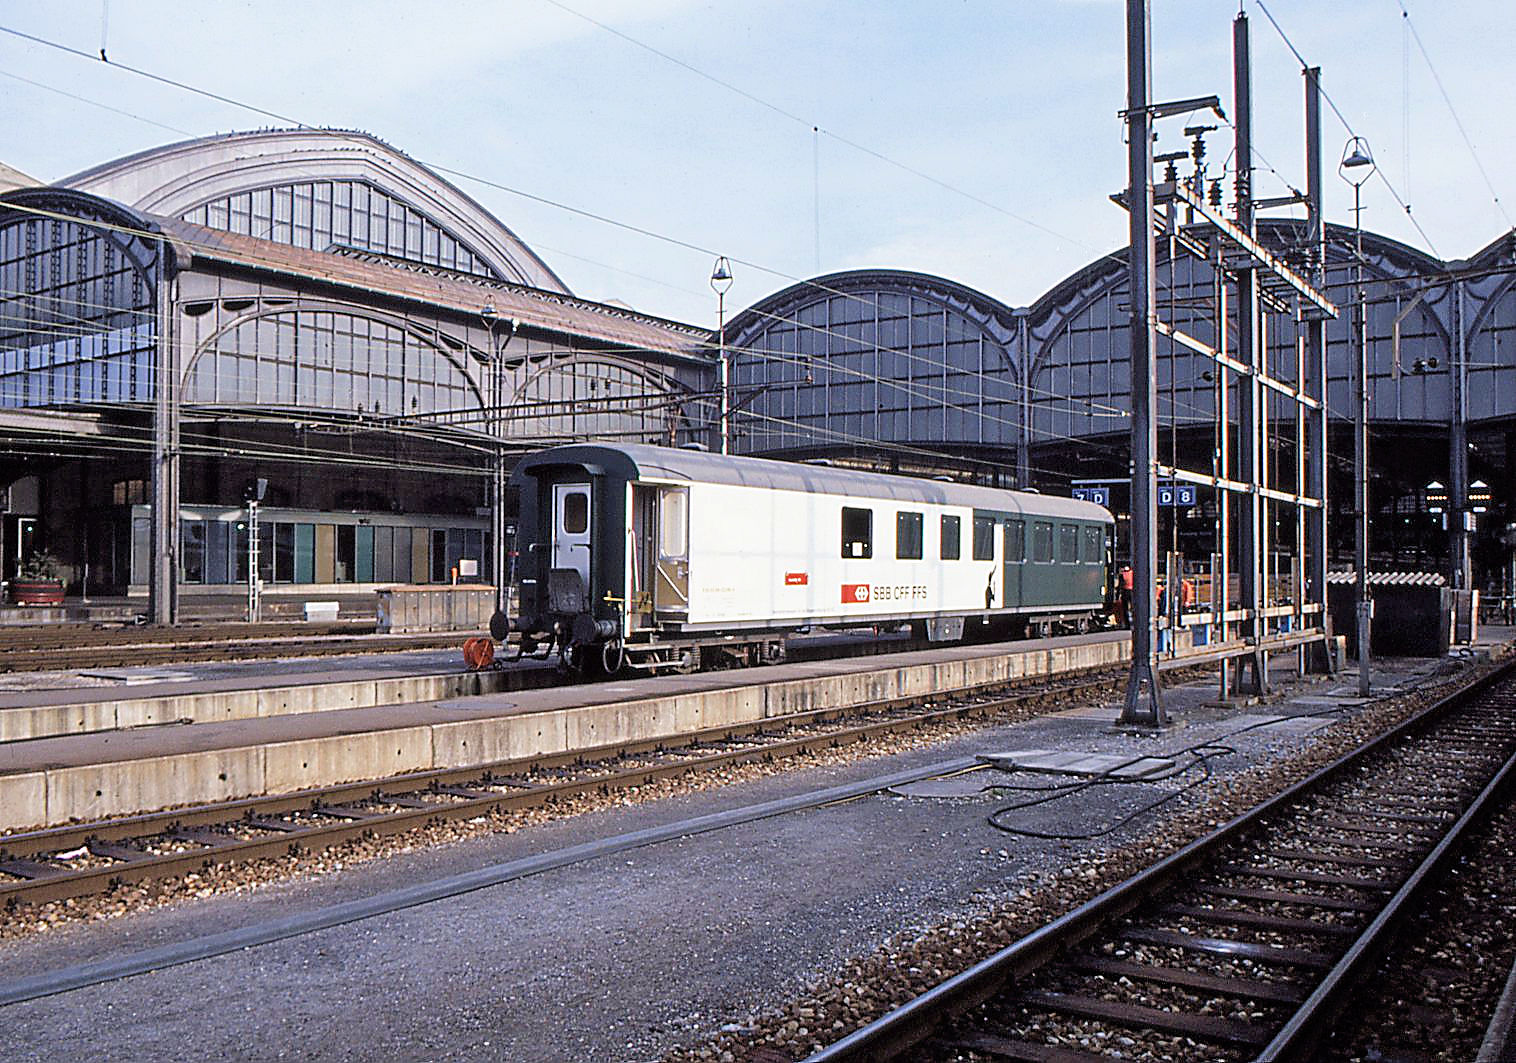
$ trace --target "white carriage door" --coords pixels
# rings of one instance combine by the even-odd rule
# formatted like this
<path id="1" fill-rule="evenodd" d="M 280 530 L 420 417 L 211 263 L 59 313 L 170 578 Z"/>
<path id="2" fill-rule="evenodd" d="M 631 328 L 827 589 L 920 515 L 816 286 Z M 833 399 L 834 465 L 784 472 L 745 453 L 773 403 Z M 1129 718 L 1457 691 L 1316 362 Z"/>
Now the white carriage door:
<path id="1" fill-rule="evenodd" d="M 553 485 L 553 527 L 551 547 L 551 564 L 553 569 L 572 569 L 578 571 L 582 579 L 585 595 L 589 594 L 591 506 L 590 485 L 586 483 Z"/>
<path id="2" fill-rule="evenodd" d="M 660 487 L 658 498 L 657 535 L 657 555 L 654 590 L 654 609 L 659 616 L 672 615 L 681 619 L 689 613 L 689 492 L 685 487 Z"/>

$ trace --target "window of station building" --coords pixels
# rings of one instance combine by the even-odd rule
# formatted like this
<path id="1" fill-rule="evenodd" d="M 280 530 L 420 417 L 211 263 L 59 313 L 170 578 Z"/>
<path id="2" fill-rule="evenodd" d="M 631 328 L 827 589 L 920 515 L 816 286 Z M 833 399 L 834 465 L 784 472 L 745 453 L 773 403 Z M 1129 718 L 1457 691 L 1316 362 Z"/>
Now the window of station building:
<path id="1" fill-rule="evenodd" d="M 400 415 L 479 407 L 480 397 L 452 354 L 393 323 L 346 313 L 308 310 L 272 313 L 241 322 L 213 338 L 194 360 L 185 399 L 192 402 L 306 406 L 329 410 Z"/>
<path id="2" fill-rule="evenodd" d="M 1053 526 L 1051 522 L 1034 521 L 1032 531 L 1032 558 L 1034 562 L 1045 563 L 1053 561 Z"/>
<path id="3" fill-rule="evenodd" d="M 370 525 L 359 524 L 354 530 L 354 566 L 355 582 L 364 583 L 374 583 L 375 555 L 375 529 Z"/>
<path id="4" fill-rule="evenodd" d="M 1004 537 L 1004 562 L 1009 563 L 1020 563 L 1025 561 L 1025 522 L 1018 520 L 1006 521 Z"/>
<path id="5" fill-rule="evenodd" d="M 1058 560 L 1063 563 L 1075 563 L 1078 559 L 1078 527 L 1071 524 L 1059 524 L 1059 535 Z"/>
<path id="6" fill-rule="evenodd" d="M 147 498 L 146 481 L 141 479 L 117 480 L 112 486 L 112 500 L 115 505 L 146 504 Z"/>
<path id="7" fill-rule="evenodd" d="M 335 583 L 356 582 L 356 561 L 357 557 L 356 540 L 356 528 L 352 525 L 337 525 L 335 530 L 336 550 L 336 557 L 334 577 Z"/>
<path id="8" fill-rule="evenodd" d="M 941 536 L 940 559 L 945 560 L 956 560 L 961 558 L 961 517 L 954 515 L 942 515 L 941 520 Z"/>
<path id="9" fill-rule="evenodd" d="M 392 582 L 395 578 L 394 551 L 395 528 L 388 526 L 377 526 L 373 528 L 374 542 L 373 552 L 374 560 L 373 578 L 375 582 L 384 583 Z"/>
<path id="10" fill-rule="evenodd" d="M 187 583 L 205 583 L 205 561 L 207 530 L 205 521 L 195 520 L 181 522 L 181 580 Z"/>
<path id="11" fill-rule="evenodd" d="M 867 559 L 872 557 L 872 509 L 843 507 L 841 511 L 841 528 L 842 532 L 841 555 L 844 558 Z"/>
<path id="12" fill-rule="evenodd" d="M 30 218 L 0 225 L 0 406 L 22 407 L 105 401 L 146 401 L 152 398 L 152 364 L 156 350 L 155 299 L 144 274 L 158 252 L 126 235 L 106 233 L 77 222 Z"/>
<path id="13" fill-rule="evenodd" d="M 431 543 L 430 560 L 430 581 L 439 583 L 446 582 L 448 571 L 448 558 L 447 535 L 445 529 L 433 529 L 430 534 Z"/>
<path id="14" fill-rule="evenodd" d="M 1102 560 L 1103 546 L 1103 534 L 1101 528 L 1093 526 L 1086 526 L 1083 530 L 1082 545 L 1080 561 L 1084 563 L 1097 563 Z"/>
<path id="15" fill-rule="evenodd" d="M 258 542 L 259 546 L 258 559 L 258 578 L 267 583 L 275 582 L 275 571 L 274 567 L 276 555 L 275 542 L 275 524 L 268 522 L 264 522 L 259 525 Z"/>
<path id="16" fill-rule="evenodd" d="M 973 523 L 973 537 L 972 556 L 974 560 L 994 560 L 994 552 L 995 522 L 993 518 L 975 516 Z"/>
<path id="17" fill-rule="evenodd" d="M 424 567 L 413 570 L 413 538 L 424 549 L 426 541 L 424 532 L 407 527 L 395 527 L 394 531 L 392 579 L 400 583 L 408 583 L 424 579 Z"/>
<path id="18" fill-rule="evenodd" d="M 233 524 L 227 521 L 208 521 L 207 533 L 206 570 L 206 583 L 227 584 L 235 581 L 233 561 L 231 556 Z"/>
<path id="19" fill-rule="evenodd" d="M 435 219 L 362 180 L 323 182 L 300 182 L 235 194 L 202 204 L 183 214 L 184 221 L 322 252 L 335 245 L 349 246 L 481 276 L 504 280 Z"/>
<path id="20" fill-rule="evenodd" d="M 896 559 L 923 559 L 924 541 L 923 514 L 919 512 L 901 511 L 897 513 L 896 540 Z"/>
<path id="21" fill-rule="evenodd" d="M 295 582 L 295 533 L 293 524 L 282 522 L 274 524 L 274 581 L 283 583 Z"/>

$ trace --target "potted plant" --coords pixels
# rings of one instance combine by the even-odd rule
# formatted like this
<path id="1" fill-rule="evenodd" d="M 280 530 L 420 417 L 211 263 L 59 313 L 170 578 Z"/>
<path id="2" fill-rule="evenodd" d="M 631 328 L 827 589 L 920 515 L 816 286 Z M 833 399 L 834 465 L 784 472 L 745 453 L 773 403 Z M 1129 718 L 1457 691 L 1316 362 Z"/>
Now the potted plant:
<path id="1" fill-rule="evenodd" d="M 64 598 L 64 584 L 60 575 L 58 562 L 51 554 L 38 550 L 31 553 L 18 564 L 17 574 L 10 584 L 12 600 L 19 606 L 62 606 Z"/>

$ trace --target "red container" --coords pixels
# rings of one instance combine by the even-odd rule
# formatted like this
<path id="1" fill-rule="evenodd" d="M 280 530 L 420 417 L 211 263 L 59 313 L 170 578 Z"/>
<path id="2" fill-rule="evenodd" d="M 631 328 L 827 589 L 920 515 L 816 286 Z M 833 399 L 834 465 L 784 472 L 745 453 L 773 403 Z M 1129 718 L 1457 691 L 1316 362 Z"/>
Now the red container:
<path id="1" fill-rule="evenodd" d="M 64 586 L 61 580 L 18 580 L 11 581 L 10 586 L 12 601 L 19 606 L 61 606 L 64 601 Z"/>

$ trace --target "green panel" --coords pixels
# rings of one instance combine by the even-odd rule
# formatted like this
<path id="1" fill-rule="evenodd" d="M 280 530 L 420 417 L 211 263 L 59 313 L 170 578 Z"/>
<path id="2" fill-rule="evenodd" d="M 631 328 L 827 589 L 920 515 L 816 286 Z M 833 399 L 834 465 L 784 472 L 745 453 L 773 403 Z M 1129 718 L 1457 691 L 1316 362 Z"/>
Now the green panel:
<path id="1" fill-rule="evenodd" d="M 368 525 L 360 525 L 355 530 L 355 582 L 364 583 L 374 582 L 374 528 Z"/>
<path id="2" fill-rule="evenodd" d="M 301 523 L 295 525 L 294 583 L 311 583 L 315 581 L 315 524 Z"/>

